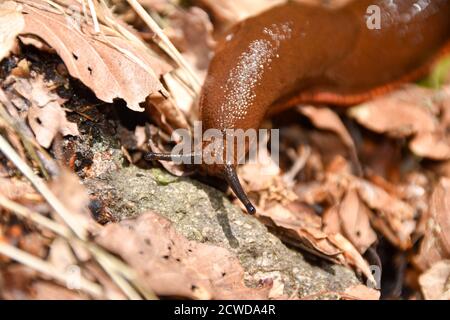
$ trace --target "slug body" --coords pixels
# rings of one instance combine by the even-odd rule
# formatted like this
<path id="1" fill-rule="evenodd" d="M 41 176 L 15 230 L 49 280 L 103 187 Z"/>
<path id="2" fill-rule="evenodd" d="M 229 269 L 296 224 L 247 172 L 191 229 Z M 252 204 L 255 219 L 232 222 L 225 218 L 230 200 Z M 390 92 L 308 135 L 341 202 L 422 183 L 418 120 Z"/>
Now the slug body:
<path id="1" fill-rule="evenodd" d="M 328 9 L 291 2 L 271 9 L 258 16 L 244 21 L 235 26 L 219 45 L 210 65 L 200 98 L 201 117 L 203 129 L 219 129 L 222 133 L 227 129 L 258 129 L 264 117 L 299 103 L 326 103 L 345 106 L 358 103 L 394 88 L 402 83 L 416 79 L 427 72 L 431 64 L 448 47 L 450 36 L 450 0 L 357 0 L 337 9 Z M 239 183 L 233 164 L 203 164 L 202 169 L 211 175 L 224 177 L 240 200 L 245 204 L 249 212 L 254 212 L 254 208 L 248 200 Z M 373 17 L 370 8 L 379 12 L 379 29 Z"/>

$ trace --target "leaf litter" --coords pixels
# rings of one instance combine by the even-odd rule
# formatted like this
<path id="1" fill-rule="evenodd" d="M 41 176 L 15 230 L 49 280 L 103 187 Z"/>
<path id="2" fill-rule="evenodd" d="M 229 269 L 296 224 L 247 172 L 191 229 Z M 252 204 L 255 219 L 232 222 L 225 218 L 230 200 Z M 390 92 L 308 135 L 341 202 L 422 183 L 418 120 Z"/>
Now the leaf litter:
<path id="1" fill-rule="evenodd" d="M 450 94 L 444 61 L 431 76 L 443 78 L 440 89 L 411 85 L 345 111 L 335 111 L 325 106 L 300 106 L 293 117 L 280 115 L 269 126 L 281 120 L 281 162 L 265 162 L 263 166 L 246 165 L 239 169 L 245 188 L 258 205 L 258 218 L 275 235 L 293 248 L 353 269 L 367 285 L 355 285 L 342 292 L 323 292 L 317 295 L 339 296 L 343 299 L 379 299 L 381 293 L 371 287 L 376 283 L 367 254 L 376 252 L 384 265 L 384 247 L 408 258 L 407 275 L 400 279 L 402 289 L 417 285 L 414 295 L 402 294 L 403 298 L 448 299 L 449 229 Z M 0 130 L 38 175 L 45 177 L 47 151 L 53 156 L 76 141 L 87 141 L 96 120 L 84 112 L 98 108 L 66 92 L 74 89 L 73 79 L 77 79 L 94 93 L 97 105 L 119 107 L 117 98 L 124 100 L 127 108 L 144 113 L 151 123 L 141 121 L 130 129 L 120 123 L 121 141 L 134 140 L 131 144 L 122 143 L 123 159 L 139 166 L 144 152 L 170 149 L 168 136 L 177 128 L 189 128 L 191 121 L 197 119 L 195 92 L 182 68 L 155 49 L 154 32 L 130 7 L 122 2 L 115 13 L 101 3 L 77 17 L 69 10 L 70 4 L 82 9 L 80 1 L 6 1 L 0 5 L 1 75 L 1 105 L 10 116 L 0 118 Z M 96 202 L 95 195 L 88 195 L 76 176 L 61 168 L 50 173 L 50 190 L 93 238 L 89 240 L 64 237 L 64 221 L 45 196 L 34 190 L 7 161 L 3 147 L 0 156 L 0 213 L 0 259 L 7 262 L 0 272 L 0 296 L 10 299 L 25 298 L 39 299 L 61 297 L 72 299 L 177 297 L 196 299 L 286 298 L 283 285 L 275 278 L 256 287 L 246 286 L 244 269 L 233 253 L 217 246 L 190 241 L 178 233 L 170 221 L 151 211 L 136 218 L 99 225 L 92 220 L 93 210 L 109 212 Z M 187 11 L 166 1 L 141 1 L 142 5 L 155 11 L 167 26 L 164 31 L 200 79 L 204 78 L 214 47 L 216 38 L 235 22 L 259 13 L 278 2 L 248 0 L 238 3 L 197 0 Z M 101 176 L 117 167 L 113 153 L 103 149 L 84 164 L 78 176 Z M 85 281 L 82 291 L 75 292 L 67 288 L 67 270 L 75 266 Z M 45 54 L 58 56 L 62 62 L 51 75 L 35 59 L 46 60 Z M 30 255 L 23 261 L 10 250 L 15 246 Z M 165 164 L 166 170 L 184 176 L 186 169 Z M 30 211 L 48 219 L 43 221 L 30 214 L 18 221 L 13 217 Z M 68 159 L 82 158 L 85 154 L 76 149 Z M 56 272 L 54 276 L 42 271 L 41 264 Z M 26 46 L 36 47 L 38 54 L 29 55 Z M 113 263 L 114 269 L 106 267 L 104 258 Z M 135 29 L 119 19 L 118 15 L 134 25 Z M 390 293 L 382 291 L 383 297 L 388 298 Z"/>

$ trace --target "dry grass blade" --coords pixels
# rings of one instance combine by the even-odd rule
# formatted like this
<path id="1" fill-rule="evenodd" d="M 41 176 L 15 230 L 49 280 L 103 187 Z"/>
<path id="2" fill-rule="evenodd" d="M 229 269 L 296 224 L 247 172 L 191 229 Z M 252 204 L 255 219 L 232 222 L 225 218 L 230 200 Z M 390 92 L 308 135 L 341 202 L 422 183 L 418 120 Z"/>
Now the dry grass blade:
<path id="1" fill-rule="evenodd" d="M 65 285 L 69 281 L 68 276 L 63 273 L 49 263 L 42 260 L 15 247 L 5 243 L 0 242 L 0 253 L 35 270 L 60 282 Z M 80 277 L 79 285 L 79 289 L 89 294 L 94 297 L 99 298 L 104 298 L 104 293 L 102 287 L 97 284 Z"/>
<path id="2" fill-rule="evenodd" d="M 99 33 L 100 31 L 99 23 L 98 22 L 97 15 L 94 4 L 92 0 L 87 0 L 92 17 L 94 28 L 95 33 Z"/>
<path id="3" fill-rule="evenodd" d="M 133 271 L 119 260 L 93 243 L 85 241 L 75 238 L 70 230 L 64 226 L 39 214 L 0 195 L 0 206 L 11 211 L 12 212 L 23 218 L 28 219 L 36 224 L 49 230 L 71 242 L 76 242 L 89 250 L 103 268 L 118 286 L 130 299 L 137 300 L 141 299 L 141 296 L 136 291 L 128 282 L 129 281 L 133 282 L 136 277 Z M 148 299 L 156 299 L 156 296 L 152 292 L 144 291 L 141 293 Z M 134 285 L 138 287 L 135 283 Z"/>
<path id="4" fill-rule="evenodd" d="M 53 193 L 45 183 L 35 175 L 33 171 L 25 161 L 21 159 L 17 153 L 6 140 L 3 136 L 0 135 L 0 151 L 12 162 L 16 165 L 16 166 L 41 194 L 55 211 L 79 238 L 85 240 L 87 236 L 87 231 L 86 226 L 81 225 L 69 211 L 65 206 Z"/>
<path id="5" fill-rule="evenodd" d="M 166 48 L 167 52 L 175 62 L 183 68 L 191 81 L 191 85 L 195 92 L 199 93 L 201 85 L 200 86 L 200 81 L 196 75 L 187 61 L 183 57 L 156 22 L 154 20 L 145 10 L 139 3 L 137 0 L 126 0 L 130 5 L 147 25 L 160 39 Z"/>
<path id="6" fill-rule="evenodd" d="M 48 218 L 47 218 L 36 212 L 34 212 L 25 207 L 18 204 L 12 201 L 0 194 L 0 206 L 10 211 L 15 213 L 19 216 L 26 219 L 30 220 L 38 225 L 48 229 L 57 234 L 66 238 L 68 238 L 72 235 L 69 229 L 62 225 Z"/>

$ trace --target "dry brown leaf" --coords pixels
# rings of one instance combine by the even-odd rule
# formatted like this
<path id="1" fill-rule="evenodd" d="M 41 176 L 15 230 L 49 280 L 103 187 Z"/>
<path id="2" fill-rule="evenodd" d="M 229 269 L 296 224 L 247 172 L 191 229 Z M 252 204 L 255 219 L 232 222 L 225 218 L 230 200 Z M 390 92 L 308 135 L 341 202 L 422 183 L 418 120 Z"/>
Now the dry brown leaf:
<path id="1" fill-rule="evenodd" d="M 77 124 L 69 122 L 66 118 L 65 112 L 57 102 L 52 102 L 43 107 L 31 106 L 28 112 L 28 118 L 29 124 L 35 135 L 38 143 L 45 148 L 49 148 L 58 131 L 64 136 L 70 135 L 75 136 L 79 135 Z"/>
<path id="2" fill-rule="evenodd" d="M 178 233 L 167 219 L 151 212 L 142 215 L 134 220 L 126 220 L 116 224 L 108 224 L 97 236 L 95 240 L 111 251 L 119 255 L 135 270 L 139 273 L 141 284 L 150 289 L 158 295 L 163 296 L 181 297 L 199 299 L 267 299 L 270 288 L 266 287 L 258 289 L 249 288 L 245 286 L 243 281 L 244 271 L 236 257 L 224 248 L 190 241 Z"/>
<path id="3" fill-rule="evenodd" d="M 395 245 L 404 250 L 410 248 L 412 244 L 411 239 L 411 235 L 414 231 L 416 226 L 415 215 L 415 210 L 408 204 L 390 195 L 384 190 L 364 180 L 357 180 L 355 183 L 359 196 L 371 210 L 371 219 L 372 225 L 382 233 L 390 241 Z"/>
<path id="4" fill-rule="evenodd" d="M 169 16 L 171 24 L 170 25 L 170 29 L 166 31 L 174 44 L 186 59 L 194 68 L 201 80 L 204 80 L 208 66 L 213 54 L 213 50 L 215 46 L 215 42 L 212 35 L 213 27 L 206 12 L 197 7 L 192 7 L 187 10 L 176 10 Z"/>
<path id="5" fill-rule="evenodd" d="M 70 135 L 74 136 L 78 136 L 79 132 L 76 124 L 68 121 L 65 112 L 61 106 L 64 100 L 50 90 L 49 85 L 44 80 L 44 76 L 40 75 L 36 77 L 22 78 L 12 76 L 8 77 L 9 81 L 14 82 L 11 87 L 7 92 L 12 103 L 22 112 L 27 115 L 29 124 L 39 144 L 47 149 L 50 146 L 56 134 L 60 133 L 64 136 Z"/>
<path id="6" fill-rule="evenodd" d="M 351 265 L 357 270 L 362 272 L 364 275 L 372 285 L 376 285 L 376 281 L 373 275 L 369 265 L 364 259 L 358 251 L 352 244 L 352 243 L 339 233 L 335 233 L 337 234 L 332 234 L 328 235 L 328 239 L 337 247 L 341 250 L 344 256 L 344 260 L 346 264 Z"/>
<path id="7" fill-rule="evenodd" d="M 270 227 L 276 228 L 284 239 L 290 242 L 294 241 L 302 248 L 337 263 L 343 263 L 339 259 L 341 251 L 337 248 L 327 239 L 327 235 L 322 230 L 322 222 L 320 217 L 313 212 L 306 209 L 295 213 L 280 204 L 276 204 L 270 208 L 263 211 L 258 211 L 258 218 L 264 223 Z"/>
<path id="8" fill-rule="evenodd" d="M 443 260 L 435 264 L 428 270 L 419 277 L 419 283 L 421 287 L 422 292 L 426 300 L 450 300 L 450 260 Z"/>
<path id="9" fill-rule="evenodd" d="M 325 181 L 322 183 L 312 183 L 307 189 L 300 187 L 296 191 L 300 199 L 311 205 L 326 203 L 333 206 L 341 203 L 344 196 L 350 189 L 355 189 L 361 199 L 370 210 L 365 211 L 370 215 L 370 220 L 373 228 L 381 232 L 387 239 L 400 248 L 407 249 L 412 246 L 411 236 L 415 229 L 416 225 L 415 216 L 416 212 L 410 205 L 403 201 L 388 193 L 383 189 L 365 180 L 356 177 L 350 174 L 345 161 L 338 157 L 330 166 L 327 170 Z M 338 214 L 331 212 L 326 215 L 327 219 L 333 221 L 341 220 L 331 215 Z M 331 230 L 335 231 L 340 229 L 332 228 Z M 327 223 L 327 228 L 331 227 Z"/>
<path id="10" fill-rule="evenodd" d="M 352 138 L 346 127 L 344 125 L 339 117 L 335 112 L 328 108 L 322 107 L 306 106 L 302 106 L 297 108 L 298 111 L 310 119 L 310 120 L 317 128 L 330 131 L 338 135 L 338 136 L 349 150 L 356 161 L 356 153 L 357 155 L 356 147 Z"/>
<path id="11" fill-rule="evenodd" d="M 418 256 L 415 259 L 415 261 L 421 269 L 425 270 L 432 266 L 435 263 L 443 259 L 450 259 L 450 178 L 442 178 L 434 190 L 430 200 L 430 218 L 427 224 L 427 228 L 424 239 L 423 238 Z"/>
<path id="12" fill-rule="evenodd" d="M 440 91 L 417 87 L 409 86 L 401 90 L 379 98 L 350 110 L 349 114 L 355 118 L 362 125 L 378 133 L 384 133 L 394 137 L 404 138 L 412 136 L 409 147 L 416 155 L 436 160 L 446 160 L 450 158 L 450 137 L 448 134 L 449 120 L 450 118 L 448 108 L 450 101 L 449 96 L 444 90 Z"/>
<path id="13" fill-rule="evenodd" d="M 18 35 L 23 29 L 25 25 L 24 19 L 17 4 L 11 1 L 7 1 L 0 4 L 0 62 L 4 58 L 8 56 L 10 52 L 14 47 L 16 43 L 16 39 Z"/>
<path id="14" fill-rule="evenodd" d="M 38 0 L 32 3 L 27 1 L 23 5 L 23 10 L 25 22 L 25 26 L 21 33 L 23 35 L 30 35 L 39 37 L 55 50 L 63 60 L 70 74 L 74 77 L 79 79 L 94 92 L 99 99 L 110 103 L 116 98 L 123 98 L 131 110 L 143 111 L 139 104 L 145 101 L 146 97 L 152 93 L 165 92 L 159 80 L 159 76 L 169 71 L 170 67 L 161 60 L 130 41 L 120 36 L 110 28 L 101 25 L 101 34 L 95 34 L 92 26 L 84 22 L 79 30 L 73 24 L 69 23 L 66 15 L 58 12 L 44 1 Z"/>
<path id="15" fill-rule="evenodd" d="M 339 206 L 338 214 L 340 219 L 340 223 L 343 233 L 353 244 L 358 250 L 362 254 L 378 239 L 370 224 L 370 218 L 369 220 L 370 211 L 365 204 L 361 202 L 356 191 L 352 189 L 350 189 L 345 196 Z"/>
<path id="16" fill-rule="evenodd" d="M 59 175 L 51 182 L 50 187 L 54 194 L 77 219 L 78 223 L 85 228 L 95 230 L 96 226 L 90 216 L 90 212 L 88 206 L 90 200 L 87 191 L 80 181 L 77 175 L 64 168 L 61 168 Z"/>
<path id="17" fill-rule="evenodd" d="M 395 137 L 405 137 L 422 132 L 432 132 L 436 130 L 437 124 L 433 111 L 429 106 L 435 93 L 434 90 L 410 86 L 388 95 L 378 98 L 359 106 L 350 109 L 349 114 L 357 120 L 360 124 L 369 129 L 378 133 L 385 133 Z"/>
<path id="18" fill-rule="evenodd" d="M 260 220 L 275 231 L 284 241 L 292 245 L 297 246 L 327 260 L 344 265 L 351 265 L 362 272 L 369 279 L 375 284 L 375 281 L 367 263 L 362 257 L 354 246 L 340 234 L 328 234 L 323 231 L 322 219 L 318 215 L 304 207 L 297 205 L 293 205 L 286 207 L 276 204 L 271 208 L 264 211 L 258 211 L 257 215 Z"/>
<path id="19" fill-rule="evenodd" d="M 427 133 L 422 133 L 410 141 L 409 146 L 412 152 L 419 156 L 429 158 L 435 160 L 445 160 L 450 159 L 450 137 L 445 137 L 445 135 L 439 132 L 425 132 Z"/>
<path id="20" fill-rule="evenodd" d="M 357 285 L 350 287 L 345 290 L 344 293 L 359 300 L 379 300 L 381 295 L 379 291 L 368 287 L 363 285 Z"/>
<path id="21" fill-rule="evenodd" d="M 36 193 L 34 189 L 29 183 L 13 178 L 0 178 L 0 194 L 5 197 L 11 200 L 24 200 L 23 198 L 39 199 L 37 198 L 41 197 Z"/>

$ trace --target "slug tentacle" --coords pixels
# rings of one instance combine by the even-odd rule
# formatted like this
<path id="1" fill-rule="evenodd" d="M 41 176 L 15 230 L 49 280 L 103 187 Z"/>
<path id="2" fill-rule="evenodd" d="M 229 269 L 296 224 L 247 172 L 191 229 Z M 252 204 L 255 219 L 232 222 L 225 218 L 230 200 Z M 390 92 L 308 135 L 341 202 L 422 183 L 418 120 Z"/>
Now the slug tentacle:
<path id="1" fill-rule="evenodd" d="M 229 164 L 225 164 L 227 165 L 224 165 L 224 170 L 223 174 L 225 179 L 239 200 L 242 202 L 246 209 L 249 214 L 255 214 L 256 210 L 255 208 L 248 198 L 247 195 L 243 189 L 238 177 L 235 167 Z"/>
<path id="2" fill-rule="evenodd" d="M 165 161 L 175 161 L 185 163 L 194 163 L 194 158 L 199 154 L 192 152 L 193 153 L 183 154 L 163 153 L 159 153 L 149 152 L 144 155 L 144 159 L 148 161 L 156 160 Z"/>

